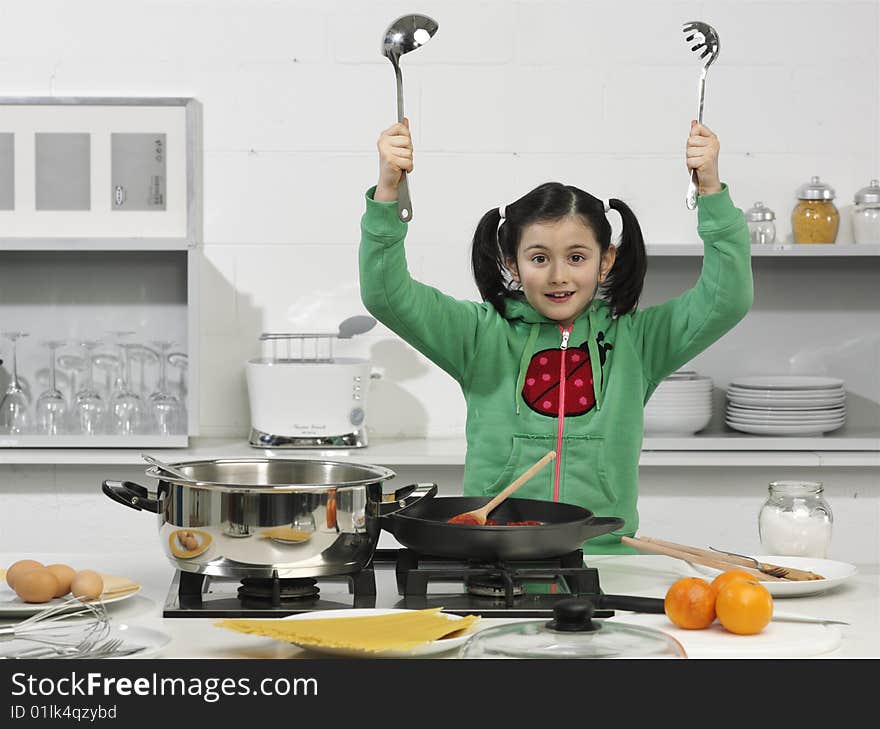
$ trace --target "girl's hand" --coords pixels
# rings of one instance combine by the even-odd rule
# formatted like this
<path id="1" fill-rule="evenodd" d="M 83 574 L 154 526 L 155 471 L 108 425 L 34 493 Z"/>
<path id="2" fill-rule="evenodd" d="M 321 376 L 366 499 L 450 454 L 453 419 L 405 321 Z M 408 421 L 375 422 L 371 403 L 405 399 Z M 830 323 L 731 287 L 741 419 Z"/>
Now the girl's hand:
<path id="1" fill-rule="evenodd" d="M 718 157 L 720 146 L 717 136 L 707 127 L 694 120 L 692 122 L 686 148 L 686 162 L 688 170 L 696 170 L 699 195 L 708 195 L 722 191 L 718 170 Z"/>
<path id="2" fill-rule="evenodd" d="M 382 132 L 377 142 L 377 146 L 379 154 L 379 178 L 374 195 L 374 200 L 381 201 L 395 201 L 398 196 L 397 189 L 404 171 L 409 172 L 413 171 L 413 148 L 408 119 L 404 118 L 403 123 L 397 123 Z"/>

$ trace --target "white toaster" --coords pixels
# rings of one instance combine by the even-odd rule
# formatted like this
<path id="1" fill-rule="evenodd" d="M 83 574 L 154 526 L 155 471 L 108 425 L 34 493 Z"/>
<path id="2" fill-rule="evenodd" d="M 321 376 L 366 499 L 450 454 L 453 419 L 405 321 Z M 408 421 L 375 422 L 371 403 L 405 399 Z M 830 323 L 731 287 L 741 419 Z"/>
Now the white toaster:
<path id="1" fill-rule="evenodd" d="M 251 418 L 250 445 L 261 448 L 342 448 L 365 447 L 367 443 L 367 404 L 371 373 L 371 363 L 368 359 L 340 358 L 328 360 L 257 358 L 247 361 L 246 375 Z"/>

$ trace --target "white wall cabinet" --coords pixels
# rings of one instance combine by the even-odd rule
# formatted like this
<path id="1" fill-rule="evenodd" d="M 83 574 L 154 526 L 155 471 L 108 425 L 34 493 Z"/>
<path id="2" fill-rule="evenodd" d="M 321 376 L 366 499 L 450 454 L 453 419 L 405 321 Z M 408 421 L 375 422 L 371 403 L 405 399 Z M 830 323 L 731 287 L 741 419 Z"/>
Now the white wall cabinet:
<path id="1" fill-rule="evenodd" d="M 30 415 L 21 427 L 0 427 L 0 448 L 31 448 L 183 447 L 198 430 L 198 265 L 201 240 L 201 127 L 199 103 L 192 98 L 20 98 L 0 98 L 0 332 L 27 332 L 17 343 L 17 370 L 31 399 Z M 50 355 L 44 340 L 65 341 L 57 355 L 85 356 L 82 341 L 101 341 L 94 353 L 120 355 L 119 341 L 142 344 L 160 352 L 159 340 L 169 342 L 167 352 L 185 353 L 188 363 L 185 370 L 167 366 L 170 392 L 179 380 L 184 382 L 185 419 L 171 432 L 161 433 L 155 425 L 145 424 L 135 433 L 121 434 L 107 422 L 96 434 L 86 434 L 72 421 L 52 435 L 39 427 L 34 406 L 41 391 L 47 389 Z M 9 337 L 0 337 L 0 392 L 6 389 L 12 374 L 12 345 Z M 83 386 L 85 372 L 58 367 L 59 388 L 67 394 Z M 143 362 L 146 407 L 149 411 L 149 393 L 156 389 L 158 362 Z M 111 369 L 98 366 L 92 369 L 98 390 L 115 376 Z M 134 359 L 129 376 L 132 390 L 141 385 L 141 362 Z M 121 338 L 113 332 L 132 332 Z"/>

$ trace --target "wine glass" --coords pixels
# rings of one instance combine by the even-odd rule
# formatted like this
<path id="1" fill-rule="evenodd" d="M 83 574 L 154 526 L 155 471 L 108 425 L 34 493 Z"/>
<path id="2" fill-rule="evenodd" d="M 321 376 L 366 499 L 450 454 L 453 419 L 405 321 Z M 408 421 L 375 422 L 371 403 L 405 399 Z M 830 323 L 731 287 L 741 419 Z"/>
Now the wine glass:
<path id="1" fill-rule="evenodd" d="M 68 386 L 66 387 L 68 393 L 70 402 L 73 403 L 78 392 L 77 383 L 77 373 L 85 372 L 86 368 L 85 359 L 79 355 L 69 354 L 62 354 L 57 357 L 57 365 L 63 374 L 67 375 Z"/>
<path id="2" fill-rule="evenodd" d="M 133 435 L 143 431 L 145 423 L 146 411 L 144 400 L 130 385 L 131 378 L 130 369 L 130 351 L 140 345 L 120 343 L 121 355 L 121 363 L 114 390 L 109 402 L 110 422 L 110 431 L 123 435 Z"/>
<path id="3" fill-rule="evenodd" d="M 182 401 L 186 400 L 188 393 L 186 376 L 188 364 L 188 354 L 181 352 L 170 352 L 167 357 L 168 363 L 179 370 L 178 380 L 176 384 L 176 388 L 178 396 Z"/>
<path id="4" fill-rule="evenodd" d="M 102 396 L 109 400 L 113 393 L 121 360 L 120 357 L 110 353 L 100 352 L 93 356 L 93 365 L 104 372 L 104 383 Z"/>
<path id="5" fill-rule="evenodd" d="M 30 397 L 21 385 L 18 374 L 17 365 L 17 341 L 21 338 L 28 336 L 28 333 L 19 331 L 5 331 L 0 333 L 5 338 L 12 342 L 12 370 L 11 377 L 0 403 L 0 432 L 17 435 L 27 432 L 31 424 L 29 415 Z"/>
<path id="6" fill-rule="evenodd" d="M 65 420 L 68 408 L 66 399 L 61 391 L 57 388 L 56 369 L 56 350 L 66 343 L 58 340 L 50 340 L 42 343 L 49 349 L 50 359 L 50 365 L 49 369 L 50 375 L 49 387 L 38 397 L 36 404 L 36 415 L 37 427 L 40 432 L 49 435 L 58 435 L 63 433 L 65 429 Z"/>
<path id="7" fill-rule="evenodd" d="M 106 402 L 95 387 L 93 372 L 93 351 L 103 343 L 98 340 L 85 340 L 78 343 L 85 350 L 86 376 L 86 381 L 83 387 L 76 395 L 74 402 L 74 411 L 80 432 L 85 435 L 96 435 L 101 432 L 103 419 L 106 412 Z"/>
<path id="8" fill-rule="evenodd" d="M 169 391 L 167 377 L 167 360 L 168 352 L 173 345 L 174 341 L 163 340 L 151 342 L 159 352 L 159 379 L 156 391 L 151 394 L 149 398 L 160 435 L 168 435 L 183 432 L 183 408 L 180 400 Z"/>
<path id="9" fill-rule="evenodd" d="M 158 363 L 159 356 L 157 352 L 144 345 L 139 345 L 129 350 L 129 360 L 139 363 L 138 374 L 138 381 L 135 388 L 143 397 L 147 397 L 151 392 L 147 389 L 145 370 L 147 364 Z"/>
<path id="10" fill-rule="evenodd" d="M 127 341 L 135 332 L 131 330 L 111 330 L 107 332 L 108 337 L 115 341 L 118 354 L 118 358 L 119 367 L 116 372 L 116 376 L 112 385 L 112 390 L 107 392 L 107 396 L 108 400 L 116 391 L 120 389 L 125 380 L 123 368 L 124 353 L 123 349 Z"/>

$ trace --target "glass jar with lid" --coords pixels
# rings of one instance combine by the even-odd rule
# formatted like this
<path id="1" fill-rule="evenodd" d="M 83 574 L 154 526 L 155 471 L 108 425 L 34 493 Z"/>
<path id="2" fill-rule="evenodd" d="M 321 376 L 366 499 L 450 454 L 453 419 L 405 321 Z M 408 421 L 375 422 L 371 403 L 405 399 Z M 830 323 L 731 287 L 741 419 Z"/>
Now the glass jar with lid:
<path id="1" fill-rule="evenodd" d="M 810 182 L 800 187 L 797 191 L 798 202 L 792 213 L 792 229 L 795 243 L 804 244 L 830 244 L 835 242 L 839 225 L 839 213 L 833 202 L 835 195 L 833 188 L 822 182 L 818 176 L 813 176 Z"/>
<path id="2" fill-rule="evenodd" d="M 825 558 L 831 540 L 833 516 L 830 506 L 823 497 L 823 486 L 821 482 L 790 480 L 782 480 L 769 483 L 769 494 L 759 512 L 759 537 L 765 554 Z"/>
<path id="3" fill-rule="evenodd" d="M 854 239 L 856 243 L 871 244 L 880 243 L 880 180 L 872 179 L 869 186 L 860 189 L 854 196 L 854 206 L 852 210 L 852 215 Z"/>
<path id="4" fill-rule="evenodd" d="M 776 235 L 775 220 L 775 213 L 762 202 L 758 201 L 752 207 L 747 210 L 745 215 L 750 233 L 750 239 L 752 244 L 774 244 Z"/>

